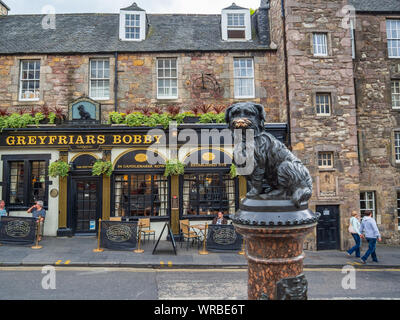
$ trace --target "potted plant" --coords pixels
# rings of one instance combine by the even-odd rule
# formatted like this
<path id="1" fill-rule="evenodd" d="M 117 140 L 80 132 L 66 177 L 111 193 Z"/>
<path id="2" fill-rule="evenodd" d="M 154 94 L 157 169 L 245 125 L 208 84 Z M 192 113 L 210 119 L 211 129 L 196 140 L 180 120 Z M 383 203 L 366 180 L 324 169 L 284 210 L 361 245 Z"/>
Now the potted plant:
<path id="1" fill-rule="evenodd" d="M 200 119 L 200 114 L 199 116 L 200 110 L 199 106 L 196 106 L 196 105 L 189 108 L 190 112 L 186 113 L 186 117 L 184 119 L 184 123 L 192 124 L 194 123 L 198 123 Z"/>
<path id="2" fill-rule="evenodd" d="M 66 115 L 63 108 L 61 107 L 55 107 L 52 112 L 53 113 L 55 114 L 55 124 L 59 125 L 63 123 L 66 119 Z"/>
<path id="3" fill-rule="evenodd" d="M 165 177 L 174 176 L 183 175 L 185 170 L 185 164 L 181 162 L 177 159 L 173 159 L 171 160 L 167 160 L 165 168 L 165 172 L 164 175 Z"/>
<path id="4" fill-rule="evenodd" d="M 49 175 L 54 178 L 59 177 L 63 178 L 68 176 L 70 169 L 71 168 L 69 164 L 64 161 L 60 160 L 54 162 L 49 165 Z"/>
<path id="5" fill-rule="evenodd" d="M 95 176 L 106 175 L 110 177 L 112 174 L 113 170 L 111 161 L 107 161 L 99 160 L 95 162 L 92 169 L 92 175 Z"/>

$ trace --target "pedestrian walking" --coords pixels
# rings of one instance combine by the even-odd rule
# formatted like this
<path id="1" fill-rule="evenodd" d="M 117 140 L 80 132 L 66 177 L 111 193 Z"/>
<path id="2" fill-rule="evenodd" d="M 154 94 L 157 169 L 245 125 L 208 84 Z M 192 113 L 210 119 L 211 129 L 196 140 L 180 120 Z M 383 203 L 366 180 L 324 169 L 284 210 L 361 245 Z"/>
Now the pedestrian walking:
<path id="1" fill-rule="evenodd" d="M 349 231 L 351 234 L 355 242 L 355 246 L 354 246 L 350 249 L 347 252 L 350 257 L 355 251 L 355 253 L 357 258 L 360 258 L 361 237 L 360 228 L 360 214 L 356 211 L 352 211 L 352 217 L 350 218 Z"/>
<path id="2" fill-rule="evenodd" d="M 376 245 L 377 241 L 381 242 L 382 241 L 380 233 L 377 226 L 376 222 L 373 217 L 372 211 L 366 211 L 360 227 L 361 238 L 365 238 L 368 242 L 368 249 L 364 256 L 360 258 L 363 264 L 366 264 L 368 258 L 369 258 L 370 254 L 374 262 L 378 263 L 378 259 L 376 253 Z"/>

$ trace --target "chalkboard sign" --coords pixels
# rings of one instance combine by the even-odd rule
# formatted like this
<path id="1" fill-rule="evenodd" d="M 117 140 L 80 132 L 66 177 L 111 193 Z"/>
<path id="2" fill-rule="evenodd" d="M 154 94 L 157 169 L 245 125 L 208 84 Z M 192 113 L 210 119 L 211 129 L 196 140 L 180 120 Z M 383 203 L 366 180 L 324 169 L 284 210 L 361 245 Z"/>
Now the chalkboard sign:
<path id="1" fill-rule="evenodd" d="M 18 244 L 25 245 L 34 243 L 36 238 L 36 232 L 37 226 L 35 218 L 13 217 L 1 217 L 0 224 L 0 242 L 7 244 Z"/>
<path id="2" fill-rule="evenodd" d="M 161 233 L 155 246 L 152 253 L 154 255 L 156 251 L 160 241 L 166 228 L 168 227 L 168 232 L 170 242 L 171 241 L 174 251 L 175 255 L 177 255 L 177 248 L 173 233 L 172 232 L 171 228 L 169 223 L 166 223 L 163 228 Z"/>
<path id="3" fill-rule="evenodd" d="M 103 248 L 122 251 L 127 250 L 131 251 L 135 249 L 137 245 L 137 222 L 121 222 L 101 221 L 101 229 L 100 244 L 101 248 Z"/>
<path id="4" fill-rule="evenodd" d="M 243 239 L 241 235 L 237 233 L 233 225 L 208 225 L 207 245 L 207 249 L 211 251 L 236 251 L 241 250 L 243 241 Z"/>

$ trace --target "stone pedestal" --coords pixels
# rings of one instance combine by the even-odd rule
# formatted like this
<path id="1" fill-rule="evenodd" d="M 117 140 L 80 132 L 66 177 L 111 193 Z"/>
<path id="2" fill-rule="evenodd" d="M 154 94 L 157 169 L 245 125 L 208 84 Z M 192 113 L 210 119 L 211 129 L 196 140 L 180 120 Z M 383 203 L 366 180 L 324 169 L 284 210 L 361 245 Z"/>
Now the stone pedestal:
<path id="1" fill-rule="evenodd" d="M 290 200 L 274 200 L 246 199 L 241 204 L 240 209 L 233 218 L 233 222 L 236 229 L 246 240 L 246 256 L 249 264 L 248 293 L 249 300 L 258 300 L 262 299 L 279 300 L 307 299 L 307 282 L 303 274 L 303 262 L 304 256 L 303 245 L 306 235 L 312 231 L 317 223 L 319 216 L 308 209 L 308 204 L 304 202 L 300 208 L 296 208 Z"/>

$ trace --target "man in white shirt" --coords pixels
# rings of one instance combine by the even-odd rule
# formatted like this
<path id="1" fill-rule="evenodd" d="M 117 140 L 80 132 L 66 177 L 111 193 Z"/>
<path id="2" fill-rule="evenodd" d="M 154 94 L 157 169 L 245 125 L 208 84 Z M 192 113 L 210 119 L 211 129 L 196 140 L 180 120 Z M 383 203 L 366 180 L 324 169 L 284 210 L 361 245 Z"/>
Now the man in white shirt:
<path id="1" fill-rule="evenodd" d="M 361 257 L 361 263 L 365 264 L 370 254 L 374 262 L 378 263 L 376 252 L 376 245 L 377 239 L 380 243 L 382 241 L 381 236 L 376 223 L 372 216 L 372 211 L 366 211 L 360 229 L 361 237 L 366 239 L 368 241 L 369 247 L 367 251 L 363 257 Z M 365 231 L 365 235 L 363 234 Z"/>

